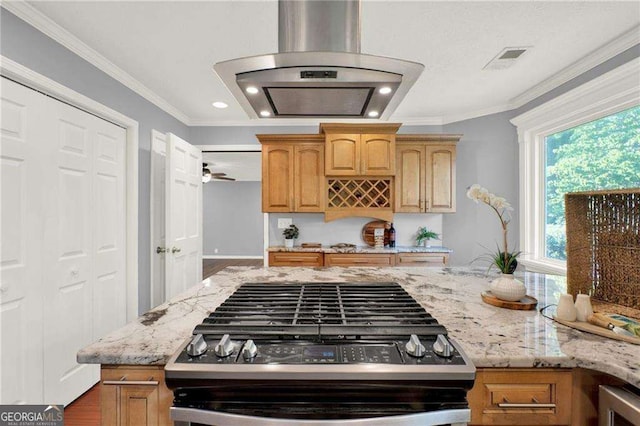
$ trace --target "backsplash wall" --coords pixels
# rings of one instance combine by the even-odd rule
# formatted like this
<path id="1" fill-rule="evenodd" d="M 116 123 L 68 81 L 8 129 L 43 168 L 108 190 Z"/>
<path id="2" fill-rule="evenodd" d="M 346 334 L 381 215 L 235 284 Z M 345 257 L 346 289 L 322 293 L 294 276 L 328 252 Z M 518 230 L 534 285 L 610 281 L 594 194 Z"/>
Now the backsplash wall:
<path id="1" fill-rule="evenodd" d="M 355 217 L 340 219 L 328 222 L 324 222 L 324 214 L 318 213 L 270 213 L 269 218 L 269 246 L 284 245 L 282 231 L 277 226 L 278 218 L 292 218 L 294 224 L 300 229 L 300 235 L 294 244 L 299 245 L 304 242 L 316 242 L 328 245 L 339 243 L 349 243 L 357 245 L 365 245 L 360 234 L 364 225 L 373 220 L 378 220 L 371 218 Z M 443 238 L 442 231 L 443 214 L 418 214 L 396 213 L 394 217 L 394 227 L 396 231 L 396 246 L 415 246 L 415 238 L 418 227 L 424 226 L 438 234 Z M 431 240 L 431 245 L 443 245 L 443 240 Z"/>

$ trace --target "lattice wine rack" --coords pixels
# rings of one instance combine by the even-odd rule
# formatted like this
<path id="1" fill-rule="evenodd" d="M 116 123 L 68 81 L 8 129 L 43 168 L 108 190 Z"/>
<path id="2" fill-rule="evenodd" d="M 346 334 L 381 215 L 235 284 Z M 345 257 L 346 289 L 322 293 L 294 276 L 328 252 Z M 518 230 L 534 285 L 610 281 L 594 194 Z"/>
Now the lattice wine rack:
<path id="1" fill-rule="evenodd" d="M 328 209 L 337 208 L 391 208 L 392 198 L 391 199 L 392 190 L 391 179 L 373 179 L 369 178 L 357 179 L 334 179 L 332 178 L 327 181 L 328 192 L 327 205 Z"/>

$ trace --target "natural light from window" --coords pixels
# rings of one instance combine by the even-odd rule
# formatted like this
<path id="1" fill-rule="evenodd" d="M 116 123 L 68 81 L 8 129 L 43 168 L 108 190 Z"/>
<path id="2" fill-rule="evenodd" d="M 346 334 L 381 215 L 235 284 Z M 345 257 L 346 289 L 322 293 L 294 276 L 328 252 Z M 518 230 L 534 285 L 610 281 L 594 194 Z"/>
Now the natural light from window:
<path id="1" fill-rule="evenodd" d="M 548 136 L 544 140 L 545 161 L 544 166 L 544 209 L 545 213 L 544 234 L 545 240 L 544 257 L 557 260 L 566 260 L 566 249 L 564 206 L 564 194 L 568 192 L 605 189 L 640 187 L 640 105 Z"/>

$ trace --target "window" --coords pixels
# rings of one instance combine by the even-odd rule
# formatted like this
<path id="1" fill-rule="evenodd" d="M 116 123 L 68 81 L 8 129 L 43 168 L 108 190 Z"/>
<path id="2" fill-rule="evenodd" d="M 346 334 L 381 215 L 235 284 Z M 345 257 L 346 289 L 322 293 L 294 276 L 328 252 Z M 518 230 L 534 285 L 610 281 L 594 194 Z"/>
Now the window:
<path id="1" fill-rule="evenodd" d="M 568 192 L 605 189 L 640 187 L 640 105 L 602 118 L 546 136 L 544 143 L 545 155 L 544 191 L 545 217 L 544 231 L 545 237 L 545 257 L 558 260 L 566 260 L 565 239 L 564 194 Z"/>
<path id="2" fill-rule="evenodd" d="M 629 187 L 640 187 L 640 84 L 640 57 L 511 120 L 517 126 L 520 149 L 520 248 L 523 252 L 522 261 L 529 269 L 549 273 L 566 274 L 564 220 L 564 193 L 575 191 Z"/>

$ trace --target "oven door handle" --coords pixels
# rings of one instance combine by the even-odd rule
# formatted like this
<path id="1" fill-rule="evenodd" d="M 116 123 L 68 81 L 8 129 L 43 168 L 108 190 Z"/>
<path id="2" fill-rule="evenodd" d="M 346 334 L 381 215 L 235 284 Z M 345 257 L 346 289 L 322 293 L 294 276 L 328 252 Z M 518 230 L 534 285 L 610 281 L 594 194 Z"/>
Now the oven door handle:
<path id="1" fill-rule="evenodd" d="M 470 409 L 457 409 L 434 411 L 404 415 L 357 419 L 317 420 L 286 419 L 266 417 L 260 417 L 191 408 L 171 407 L 171 417 L 176 426 L 197 423 L 206 425 L 227 426 L 336 426 L 425 426 L 450 424 L 454 425 L 459 424 L 463 425 L 470 421 L 471 413 Z"/>

